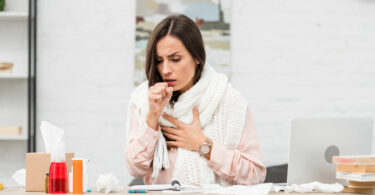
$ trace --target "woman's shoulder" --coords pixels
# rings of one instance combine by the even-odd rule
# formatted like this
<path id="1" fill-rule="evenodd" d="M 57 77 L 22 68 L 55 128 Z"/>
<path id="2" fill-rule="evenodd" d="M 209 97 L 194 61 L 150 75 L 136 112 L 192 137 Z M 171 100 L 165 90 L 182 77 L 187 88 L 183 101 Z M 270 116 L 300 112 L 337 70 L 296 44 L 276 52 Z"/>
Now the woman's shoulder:
<path id="1" fill-rule="evenodd" d="M 138 107 L 143 104 L 147 101 L 148 91 L 148 81 L 146 80 L 139 85 L 131 92 L 130 99 L 130 103 L 132 103 Z"/>
<path id="2" fill-rule="evenodd" d="M 141 89 L 148 88 L 148 80 L 146 80 L 144 81 L 137 86 L 133 91 L 136 91 Z"/>
<path id="3" fill-rule="evenodd" d="M 231 107 L 231 109 L 237 109 L 240 107 L 247 107 L 247 102 L 243 95 L 241 94 L 239 90 L 235 88 L 229 83 L 228 84 L 225 93 L 220 103 L 222 105 L 220 106 Z"/>
<path id="4" fill-rule="evenodd" d="M 238 99 L 245 99 L 238 89 L 234 88 L 231 83 L 228 83 L 225 94 L 224 93 L 224 98 L 231 99 L 233 98 Z"/>
<path id="5" fill-rule="evenodd" d="M 148 91 L 148 81 L 146 81 L 148 80 L 144 81 L 140 84 L 134 89 L 133 90 L 131 93 L 131 97 L 140 95 L 140 93 L 144 93 L 144 91 Z"/>

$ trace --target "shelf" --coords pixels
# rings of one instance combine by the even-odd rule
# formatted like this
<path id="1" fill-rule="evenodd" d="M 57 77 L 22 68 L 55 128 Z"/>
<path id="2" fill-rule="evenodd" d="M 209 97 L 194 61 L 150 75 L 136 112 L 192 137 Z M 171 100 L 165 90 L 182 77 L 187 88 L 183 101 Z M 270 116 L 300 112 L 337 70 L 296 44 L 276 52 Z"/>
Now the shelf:
<path id="1" fill-rule="evenodd" d="M 14 22 L 14 20 L 23 21 L 27 21 L 28 17 L 28 13 L 26 12 L 14 12 L 4 11 L 0 11 L 0 21 L 9 21 L 13 20 Z"/>
<path id="2" fill-rule="evenodd" d="M 15 74 L 4 74 L 0 73 L 0 80 L 3 79 L 27 79 L 28 77 L 27 75 Z"/>
<path id="3" fill-rule="evenodd" d="M 14 140 L 15 140 L 24 141 L 22 140 L 26 141 L 27 139 L 27 137 L 25 136 L 0 136 L 0 140 L 11 140 L 9 141 Z"/>

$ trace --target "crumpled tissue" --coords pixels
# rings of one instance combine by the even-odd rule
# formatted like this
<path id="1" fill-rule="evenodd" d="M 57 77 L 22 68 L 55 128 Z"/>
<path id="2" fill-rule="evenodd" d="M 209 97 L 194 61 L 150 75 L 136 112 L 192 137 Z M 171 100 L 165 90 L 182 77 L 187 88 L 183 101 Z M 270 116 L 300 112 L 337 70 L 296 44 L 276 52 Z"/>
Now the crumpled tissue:
<path id="1" fill-rule="evenodd" d="M 19 184 L 21 186 L 25 186 L 25 182 L 26 170 L 24 169 L 20 169 L 18 170 L 12 175 L 12 179 L 16 181 L 18 185 Z"/>
<path id="2" fill-rule="evenodd" d="M 324 184 L 316 181 L 314 182 L 302 184 L 293 184 L 290 186 L 278 186 L 274 185 L 272 188 L 272 191 L 278 192 L 282 190 L 288 193 L 291 192 L 307 193 L 314 192 L 333 193 L 341 192 L 343 190 L 343 186 L 342 185 L 338 183 L 332 184 Z"/>
<path id="3" fill-rule="evenodd" d="M 110 173 L 109 174 L 101 175 L 99 177 L 96 183 L 96 185 L 95 187 L 97 192 L 102 192 L 106 193 L 115 192 L 119 190 L 120 186 L 119 187 L 119 182 L 115 176 L 114 174 Z"/>

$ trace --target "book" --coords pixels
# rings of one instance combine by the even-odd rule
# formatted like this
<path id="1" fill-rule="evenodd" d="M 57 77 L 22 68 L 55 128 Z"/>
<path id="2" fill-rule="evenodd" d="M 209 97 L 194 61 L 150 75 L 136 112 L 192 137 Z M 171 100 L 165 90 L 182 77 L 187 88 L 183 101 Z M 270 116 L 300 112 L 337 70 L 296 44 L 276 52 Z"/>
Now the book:
<path id="1" fill-rule="evenodd" d="M 342 192 L 353 193 L 369 194 L 373 194 L 374 191 L 373 188 L 353 188 L 345 186 L 344 187 L 342 191 Z"/>
<path id="2" fill-rule="evenodd" d="M 375 181 L 365 182 L 353 181 L 349 180 L 348 182 L 348 186 L 352 188 L 375 188 Z"/>
<path id="3" fill-rule="evenodd" d="M 361 173 L 375 173 L 375 165 L 360 165 L 342 164 L 337 164 L 336 169 L 337 172 L 344 172 Z"/>
<path id="4" fill-rule="evenodd" d="M 375 155 L 359 155 L 357 156 L 333 156 L 332 161 L 333 163 L 338 164 L 343 164 L 360 165 L 375 165 Z"/>
<path id="5" fill-rule="evenodd" d="M 13 67 L 13 63 L 4 62 L 0 62 L 0 70 L 11 70 Z"/>
<path id="6" fill-rule="evenodd" d="M 353 181 L 367 181 L 365 182 L 375 181 L 375 173 L 352 173 L 340 172 L 336 172 L 336 178 L 339 179 L 343 179 Z"/>
<path id="7" fill-rule="evenodd" d="M 13 72 L 10 70 L 4 70 L 0 69 L 0 74 L 9 75 L 11 73 Z"/>
<path id="8" fill-rule="evenodd" d="M 19 126 L 0 126 L 0 136 L 19 136 L 21 133 L 21 127 Z"/>

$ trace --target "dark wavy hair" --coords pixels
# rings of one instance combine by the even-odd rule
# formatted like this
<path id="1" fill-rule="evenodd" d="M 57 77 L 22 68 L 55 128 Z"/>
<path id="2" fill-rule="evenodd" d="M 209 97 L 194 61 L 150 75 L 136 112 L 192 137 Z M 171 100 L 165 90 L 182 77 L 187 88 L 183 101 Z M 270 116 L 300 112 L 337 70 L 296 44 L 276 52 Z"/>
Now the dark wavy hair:
<path id="1" fill-rule="evenodd" d="M 179 39 L 182 42 L 193 58 L 199 62 L 195 69 L 195 73 L 193 79 L 193 84 L 195 84 L 200 78 L 205 64 L 206 56 L 204 45 L 201 33 L 198 27 L 193 20 L 184 15 L 179 14 L 177 15 L 171 15 L 166 18 L 157 25 L 149 38 L 147 46 L 146 55 L 145 73 L 148 80 L 149 88 L 158 82 L 163 82 L 162 78 L 160 74 L 157 69 L 156 46 L 159 40 L 168 35 L 172 36 Z M 178 98 L 182 93 L 178 91 L 174 91 L 170 103 L 172 107 L 176 101 L 177 102 Z"/>

